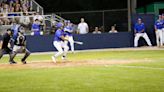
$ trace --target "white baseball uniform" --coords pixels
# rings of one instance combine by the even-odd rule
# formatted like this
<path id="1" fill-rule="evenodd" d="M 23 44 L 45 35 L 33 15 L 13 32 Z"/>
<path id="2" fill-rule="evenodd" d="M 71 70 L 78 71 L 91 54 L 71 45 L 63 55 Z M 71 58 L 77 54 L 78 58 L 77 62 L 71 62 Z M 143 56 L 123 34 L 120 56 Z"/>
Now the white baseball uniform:
<path id="1" fill-rule="evenodd" d="M 153 46 L 152 45 L 148 36 L 146 32 L 145 31 L 145 27 L 144 23 L 138 24 L 140 23 L 136 23 L 135 26 L 134 30 L 136 31 L 134 41 L 134 46 L 137 47 L 138 45 L 138 41 L 140 37 L 143 37 L 146 41 L 149 46 Z"/>
<path id="2" fill-rule="evenodd" d="M 157 46 L 163 46 L 163 25 L 162 20 L 158 20 L 156 21 L 154 27 L 155 25 L 156 37 Z"/>

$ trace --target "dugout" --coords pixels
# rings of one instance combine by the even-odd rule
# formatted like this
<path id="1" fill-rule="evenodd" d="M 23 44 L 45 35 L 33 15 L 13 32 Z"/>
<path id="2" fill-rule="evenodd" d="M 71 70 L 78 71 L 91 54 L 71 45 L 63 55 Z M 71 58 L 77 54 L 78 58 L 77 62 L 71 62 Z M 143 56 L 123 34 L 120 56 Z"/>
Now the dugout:
<path id="1" fill-rule="evenodd" d="M 154 28 L 154 23 L 155 19 L 154 21 L 155 15 L 153 14 L 134 14 L 132 17 L 132 25 L 131 26 L 133 31 L 131 32 L 134 32 L 134 26 L 137 21 L 138 18 L 141 18 L 143 23 L 145 24 L 145 30 L 148 35 L 148 36 L 150 39 L 153 46 L 156 45 L 156 38 Z M 141 38 L 139 41 L 139 46 L 141 46 L 145 45 L 146 46 L 147 45 L 145 40 Z"/>
<path id="2" fill-rule="evenodd" d="M 155 2 L 150 4 L 149 4 L 143 7 L 137 8 L 136 11 L 138 13 L 142 13 L 151 14 L 155 14 L 156 16 L 160 14 L 164 13 L 164 2 Z"/>

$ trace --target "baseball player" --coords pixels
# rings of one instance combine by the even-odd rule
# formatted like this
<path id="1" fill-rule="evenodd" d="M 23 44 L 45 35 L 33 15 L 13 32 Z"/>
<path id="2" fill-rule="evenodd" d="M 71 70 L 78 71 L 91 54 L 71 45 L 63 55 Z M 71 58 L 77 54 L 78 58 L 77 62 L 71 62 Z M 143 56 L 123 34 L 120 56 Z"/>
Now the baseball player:
<path id="1" fill-rule="evenodd" d="M 156 34 L 156 39 L 157 45 L 158 47 L 163 46 L 163 38 L 162 34 L 164 33 L 162 33 L 163 25 L 162 16 L 160 14 L 157 21 L 156 21 L 154 26 Z"/>
<path id="2" fill-rule="evenodd" d="M 18 32 L 19 29 L 21 25 L 20 26 L 19 21 L 20 20 L 16 19 L 15 20 L 11 28 L 11 29 L 13 32 L 13 40 L 15 40 L 17 36 Z"/>
<path id="3" fill-rule="evenodd" d="M 11 60 L 14 60 L 15 56 L 19 53 L 25 53 L 24 57 L 20 60 L 23 62 L 21 63 L 26 64 L 26 58 L 30 55 L 30 51 L 26 48 L 26 38 L 24 34 L 24 30 L 22 27 L 21 30 L 18 31 L 18 34 L 15 40 L 14 41 L 13 53 L 11 57 Z"/>
<path id="4" fill-rule="evenodd" d="M 56 58 L 61 55 L 62 55 L 62 59 L 65 59 L 66 57 L 67 51 L 68 53 L 69 47 L 67 45 L 67 43 L 66 45 L 64 41 L 68 41 L 68 38 L 66 38 L 64 33 L 63 26 L 64 26 L 63 23 L 59 23 L 58 22 L 57 27 L 58 28 L 55 33 L 54 38 L 53 44 L 55 48 L 56 48 L 58 52 L 53 56 L 52 57 L 53 62 L 56 63 Z"/>
<path id="5" fill-rule="evenodd" d="M 138 18 L 138 20 L 134 27 L 135 38 L 134 39 L 134 47 L 137 47 L 138 45 L 138 41 L 140 37 L 143 37 L 146 41 L 149 46 L 153 46 L 152 45 L 148 36 L 146 32 L 145 31 L 145 26 L 141 19 L 142 18 Z"/>
<path id="6" fill-rule="evenodd" d="M 43 33 L 40 28 L 40 22 L 37 18 L 34 23 L 32 25 L 32 31 L 31 35 L 43 35 Z"/>
<path id="7" fill-rule="evenodd" d="M 65 34 L 68 39 L 69 40 L 64 42 L 66 42 L 67 45 L 69 41 L 71 49 L 71 50 L 74 54 L 74 43 L 73 34 L 72 36 L 73 30 L 72 24 L 68 19 L 67 24 L 64 29 Z"/>
<path id="8" fill-rule="evenodd" d="M 163 27 L 162 31 L 163 35 L 163 45 L 164 43 L 164 12 L 162 15 L 162 19 Z"/>
<path id="9" fill-rule="evenodd" d="M 11 59 L 12 54 L 12 50 L 9 48 L 8 44 L 10 44 L 11 36 L 12 38 L 12 33 L 11 29 L 7 29 L 7 31 L 3 36 L 3 40 L 2 38 L 1 45 L 2 45 L 0 51 L 0 60 L 2 58 L 4 54 L 9 54 L 10 57 L 9 62 L 11 64 L 16 64 L 16 62 Z"/>

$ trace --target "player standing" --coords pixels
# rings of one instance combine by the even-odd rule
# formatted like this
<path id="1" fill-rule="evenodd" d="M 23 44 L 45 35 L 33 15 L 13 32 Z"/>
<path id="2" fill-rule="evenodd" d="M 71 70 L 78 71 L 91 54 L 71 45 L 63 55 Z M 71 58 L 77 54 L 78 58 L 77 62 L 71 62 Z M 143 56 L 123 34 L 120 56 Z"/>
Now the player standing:
<path id="1" fill-rule="evenodd" d="M 162 16 L 160 14 L 157 21 L 156 21 L 154 26 L 156 34 L 156 39 L 157 45 L 158 47 L 163 46 L 163 38 L 162 34 L 164 33 L 162 33 L 163 25 Z"/>
<path id="2" fill-rule="evenodd" d="M 79 34 L 87 34 L 89 32 L 89 28 L 87 23 L 85 22 L 84 18 L 81 18 L 81 22 L 78 24 L 77 31 Z"/>
<path id="3" fill-rule="evenodd" d="M 18 34 L 14 42 L 13 53 L 11 59 L 12 60 L 14 60 L 15 56 L 19 53 L 25 53 L 24 57 L 20 60 L 23 62 L 21 63 L 26 64 L 26 58 L 30 55 L 30 51 L 26 48 L 26 38 L 24 34 L 24 29 L 22 29 L 18 31 Z"/>
<path id="4" fill-rule="evenodd" d="M 163 27 L 162 31 L 163 35 L 162 34 L 163 38 L 163 45 L 164 43 L 164 14 L 163 12 L 162 17 Z"/>
<path id="5" fill-rule="evenodd" d="M 8 47 L 8 45 L 10 42 L 12 36 L 12 32 L 11 29 L 7 29 L 7 31 L 3 36 L 3 38 L 1 42 L 2 47 L 1 45 L 0 56 L 0 60 L 3 56 L 3 55 L 7 53 L 7 55 L 8 53 L 10 57 L 9 62 L 11 64 L 16 64 L 16 62 L 11 59 L 12 54 L 12 50 Z"/>
<path id="6" fill-rule="evenodd" d="M 34 23 L 32 25 L 32 31 L 31 35 L 43 35 L 43 31 L 42 33 L 40 26 L 40 22 L 37 18 Z"/>
<path id="7" fill-rule="evenodd" d="M 17 36 L 18 32 L 19 28 L 20 30 L 21 24 L 20 26 L 19 21 L 20 20 L 16 19 L 15 20 L 11 28 L 11 29 L 13 32 L 13 39 L 15 40 Z"/>
<path id="8" fill-rule="evenodd" d="M 68 41 L 66 41 L 66 43 L 67 45 L 69 41 L 71 49 L 71 50 L 74 54 L 74 44 L 73 33 L 72 35 L 73 31 L 73 29 L 72 24 L 68 19 L 67 24 L 64 29 L 65 34 L 68 39 Z"/>
<path id="9" fill-rule="evenodd" d="M 68 41 L 68 40 L 65 36 L 63 28 L 64 25 L 61 23 L 59 23 L 58 22 L 57 27 L 58 28 L 55 33 L 54 38 L 53 44 L 55 48 L 56 48 L 58 52 L 53 56 L 52 57 L 53 62 L 56 63 L 56 58 L 61 55 L 62 55 L 62 58 L 65 59 L 68 51 L 69 50 L 69 46 L 68 48 L 67 43 L 66 45 L 64 41 Z"/>
<path id="10" fill-rule="evenodd" d="M 141 19 L 142 18 L 138 18 L 138 20 L 136 24 L 135 23 L 134 31 L 135 35 L 134 42 L 134 47 L 137 47 L 138 45 L 138 41 L 140 37 L 143 37 L 146 41 L 149 46 L 153 46 L 152 45 L 148 36 L 146 32 L 145 31 L 145 26 Z"/>

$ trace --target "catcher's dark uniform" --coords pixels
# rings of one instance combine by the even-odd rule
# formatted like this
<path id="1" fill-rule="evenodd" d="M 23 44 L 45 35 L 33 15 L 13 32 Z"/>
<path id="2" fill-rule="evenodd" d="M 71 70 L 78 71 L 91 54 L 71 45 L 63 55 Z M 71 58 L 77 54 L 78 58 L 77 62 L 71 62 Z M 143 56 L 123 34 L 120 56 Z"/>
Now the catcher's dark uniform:
<path id="1" fill-rule="evenodd" d="M 11 39 L 11 35 L 10 35 L 7 33 L 5 33 L 2 38 L 2 43 L 3 41 L 2 46 L 0 52 L 0 60 L 2 58 L 4 54 L 9 54 L 10 58 L 9 60 L 10 64 L 12 64 L 17 63 L 15 62 L 12 60 L 11 61 L 12 49 L 9 48 L 8 45 L 9 44 Z"/>
<path id="2" fill-rule="evenodd" d="M 17 53 L 25 53 L 25 55 L 21 60 L 23 64 L 26 64 L 26 61 L 25 61 L 28 56 L 30 55 L 30 51 L 26 48 L 26 38 L 23 33 L 19 32 L 18 33 L 18 34 L 14 42 L 13 53 L 11 60 L 12 59 L 13 60 Z"/>

